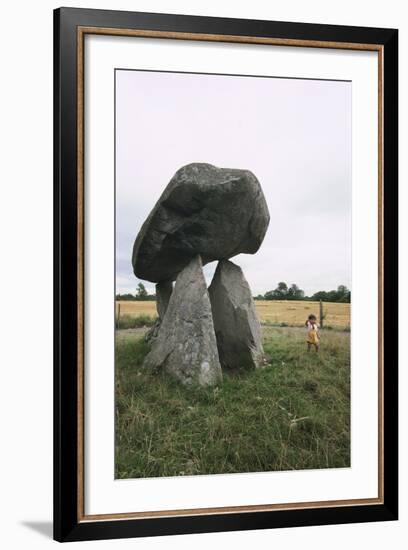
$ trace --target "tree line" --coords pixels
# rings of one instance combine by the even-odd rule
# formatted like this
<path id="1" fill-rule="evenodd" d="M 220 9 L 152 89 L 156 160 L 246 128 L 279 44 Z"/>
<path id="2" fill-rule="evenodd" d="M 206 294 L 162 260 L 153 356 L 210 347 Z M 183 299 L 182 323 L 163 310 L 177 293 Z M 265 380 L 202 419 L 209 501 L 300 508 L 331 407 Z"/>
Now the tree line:
<path id="1" fill-rule="evenodd" d="M 149 294 L 144 284 L 140 282 L 137 286 L 135 294 L 128 293 L 124 294 L 116 294 L 116 300 L 125 301 L 156 301 L 156 294 Z"/>
<path id="2" fill-rule="evenodd" d="M 346 303 L 350 303 L 351 297 L 351 291 L 344 285 L 338 285 L 337 290 L 323 291 L 319 291 L 310 296 L 306 296 L 303 290 L 299 288 L 295 283 L 289 286 L 284 282 L 279 282 L 277 286 L 274 290 L 267 291 L 264 295 L 260 294 L 254 297 L 255 300 L 294 300 L 317 301 Z M 156 294 L 149 294 L 143 283 L 139 283 L 134 294 L 129 293 L 116 295 L 116 300 L 127 301 L 156 301 Z"/>
<path id="3" fill-rule="evenodd" d="M 284 282 L 279 282 L 277 286 L 274 290 L 267 291 L 264 295 L 260 294 L 254 298 L 257 300 L 294 300 L 317 301 L 346 303 L 350 303 L 351 299 L 351 291 L 344 285 L 338 285 L 337 290 L 323 291 L 319 291 L 310 296 L 306 296 L 303 290 L 299 288 L 297 284 L 292 284 L 289 286 Z"/>

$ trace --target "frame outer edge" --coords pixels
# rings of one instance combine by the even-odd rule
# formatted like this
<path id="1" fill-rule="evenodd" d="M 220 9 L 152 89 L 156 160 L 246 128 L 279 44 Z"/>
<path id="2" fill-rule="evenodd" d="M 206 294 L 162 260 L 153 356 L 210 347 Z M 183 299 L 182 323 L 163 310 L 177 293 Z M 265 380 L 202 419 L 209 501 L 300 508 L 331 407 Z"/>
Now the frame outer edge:
<path id="1" fill-rule="evenodd" d="M 59 150 L 60 136 L 59 115 L 60 105 L 59 98 L 60 82 L 59 71 L 60 65 L 59 52 L 60 30 L 59 10 L 54 10 L 53 17 L 53 117 L 53 181 L 53 244 L 54 258 L 53 271 L 54 284 L 53 293 L 53 321 L 54 325 L 53 344 L 53 352 L 54 362 L 53 377 L 54 399 L 53 403 L 54 413 L 53 436 L 53 451 L 54 455 L 53 466 L 53 535 L 56 540 L 61 540 L 61 492 L 59 484 L 61 476 L 61 470 L 59 458 L 59 432 L 58 428 L 60 423 L 59 410 L 60 381 L 59 370 L 60 361 L 59 344 L 59 315 L 60 311 L 59 294 L 59 274 L 60 258 L 59 254 L 60 222 L 60 212 L 59 173 L 60 161 Z"/>
<path id="2" fill-rule="evenodd" d="M 79 395 L 77 373 L 71 371 L 78 358 L 77 342 L 73 347 L 73 334 L 77 335 L 78 319 L 76 315 L 78 298 L 77 276 L 78 248 L 71 241 L 77 243 L 77 210 L 73 211 L 72 200 L 78 205 L 77 189 L 71 186 L 77 175 L 77 164 L 74 157 L 77 151 L 78 128 L 73 126 L 69 116 L 76 112 L 76 93 L 72 94 L 73 88 L 77 89 L 77 64 L 74 71 L 72 51 L 76 52 L 76 26 L 107 26 L 107 19 L 112 18 L 110 25 L 117 28 L 130 27 L 119 22 L 130 18 L 132 28 L 183 31 L 188 27 L 192 33 L 210 32 L 213 27 L 213 34 L 239 34 L 240 25 L 245 26 L 244 36 L 252 32 L 254 36 L 275 36 L 275 29 L 279 26 L 281 35 L 304 38 L 316 33 L 316 39 L 325 40 L 321 36 L 335 34 L 337 41 L 347 34 L 355 38 L 360 33 L 365 42 L 375 44 L 374 38 L 382 37 L 377 43 L 384 45 L 384 178 L 387 182 L 384 192 L 385 199 L 384 226 L 388 230 L 387 249 L 383 258 L 390 276 L 384 279 L 384 294 L 390 305 L 385 304 L 387 347 L 389 355 L 391 346 L 397 343 L 397 315 L 395 306 L 397 295 L 397 250 L 396 246 L 397 164 L 397 50 L 398 32 L 392 29 L 381 29 L 230 19 L 175 15 L 61 8 L 54 10 L 54 286 L 54 538 L 61 541 L 224 531 L 324 524 L 396 520 L 398 507 L 397 484 L 397 445 L 395 391 L 397 379 L 395 350 L 395 367 L 385 378 L 384 390 L 387 407 L 384 420 L 389 436 L 385 438 L 385 505 L 349 506 L 342 508 L 311 508 L 291 511 L 283 510 L 271 512 L 230 513 L 201 516 L 178 516 L 136 520 L 132 519 L 77 522 L 80 503 L 77 499 L 78 449 L 70 449 L 78 431 L 77 418 L 70 397 Z M 69 303 L 75 298 L 74 308 Z"/>
<path id="3" fill-rule="evenodd" d="M 396 29 L 384 47 L 384 204 L 384 267 L 388 266 L 384 274 L 384 330 L 383 334 L 388 363 L 384 373 L 384 505 L 392 515 L 394 519 L 398 519 L 398 32 Z"/>
<path id="4" fill-rule="evenodd" d="M 76 112 L 76 74 L 73 68 L 77 60 L 70 57 L 76 46 L 76 28 L 72 13 L 66 14 L 66 9 L 56 9 L 54 15 L 54 224 L 54 418 L 54 538 L 59 541 L 67 540 L 77 524 L 76 482 L 77 476 L 76 443 L 77 439 L 76 411 L 77 366 L 77 320 L 76 315 L 77 293 L 77 283 L 76 270 L 78 255 L 76 243 L 77 213 L 73 205 L 77 203 L 76 174 L 76 123 L 72 124 L 72 113 Z"/>

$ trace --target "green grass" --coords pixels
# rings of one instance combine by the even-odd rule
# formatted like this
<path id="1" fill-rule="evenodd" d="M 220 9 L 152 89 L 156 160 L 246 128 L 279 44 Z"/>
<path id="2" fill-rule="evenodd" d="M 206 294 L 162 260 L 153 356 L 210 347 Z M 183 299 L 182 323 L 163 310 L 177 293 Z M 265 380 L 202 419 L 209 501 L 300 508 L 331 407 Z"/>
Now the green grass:
<path id="1" fill-rule="evenodd" d="M 118 331 L 116 341 L 116 445 L 115 478 L 152 477 L 205 474 L 346 467 L 350 466 L 350 341 L 348 333 L 332 330 L 323 334 L 320 353 L 306 352 L 305 331 L 294 328 L 264 327 L 264 348 L 269 362 L 265 368 L 254 371 L 224 374 L 223 384 L 215 388 L 187 388 L 172 381 L 162 374 L 154 375 L 143 371 L 141 366 L 148 349 L 143 339 L 143 331 Z"/>
<path id="2" fill-rule="evenodd" d="M 122 315 L 117 322 L 117 327 L 115 328 L 122 329 L 129 329 L 134 328 L 149 327 L 153 326 L 156 321 L 157 317 L 153 317 L 149 315 L 145 314 L 141 314 L 135 317 L 128 315 Z"/>

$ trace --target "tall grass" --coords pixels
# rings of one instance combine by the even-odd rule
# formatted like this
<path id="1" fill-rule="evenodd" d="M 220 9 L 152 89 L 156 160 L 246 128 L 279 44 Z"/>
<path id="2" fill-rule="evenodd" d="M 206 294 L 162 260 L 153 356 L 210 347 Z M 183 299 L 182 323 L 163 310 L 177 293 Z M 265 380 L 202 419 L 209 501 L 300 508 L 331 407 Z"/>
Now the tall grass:
<path id="1" fill-rule="evenodd" d="M 141 366 L 148 349 L 140 334 L 118 335 L 116 341 L 116 445 L 115 476 L 119 478 L 153 477 L 185 475 L 346 467 L 350 465 L 350 404 L 349 333 L 333 331 L 324 333 L 320 353 L 306 352 L 305 333 L 298 328 L 264 328 L 264 346 L 267 357 L 267 367 L 254 371 L 225 374 L 221 386 L 214 388 L 187 388 L 170 380 L 163 374 L 154 375 L 143 371 Z"/>
<path id="2" fill-rule="evenodd" d="M 135 317 L 128 315 L 123 315 L 117 320 L 116 324 L 118 329 L 131 329 L 136 328 L 149 327 L 153 326 L 156 321 L 157 317 L 152 316 L 144 314 L 142 314 Z"/>

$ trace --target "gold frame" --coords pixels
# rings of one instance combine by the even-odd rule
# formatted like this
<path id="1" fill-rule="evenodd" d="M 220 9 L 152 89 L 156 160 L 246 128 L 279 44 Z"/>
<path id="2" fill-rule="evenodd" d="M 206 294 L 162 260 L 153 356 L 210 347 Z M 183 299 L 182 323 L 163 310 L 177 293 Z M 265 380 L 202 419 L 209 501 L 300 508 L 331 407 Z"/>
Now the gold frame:
<path id="1" fill-rule="evenodd" d="M 78 377 L 77 404 L 78 419 L 77 460 L 78 465 L 77 496 L 78 522 L 166 517 L 258 512 L 262 511 L 287 510 L 384 504 L 384 395 L 383 391 L 384 369 L 383 344 L 383 226 L 383 180 L 384 176 L 383 163 L 383 85 L 384 77 L 383 46 L 379 44 L 365 44 L 341 42 L 287 39 L 194 33 L 78 26 L 77 31 L 77 216 L 78 221 L 77 238 L 78 255 L 77 268 L 78 304 L 77 308 L 78 340 L 77 373 Z M 138 512 L 85 515 L 84 482 L 84 41 L 87 34 L 202 41 L 318 48 L 374 51 L 378 52 L 378 284 L 378 493 L 378 497 L 374 498 L 274 504 L 220 507 Z"/>

